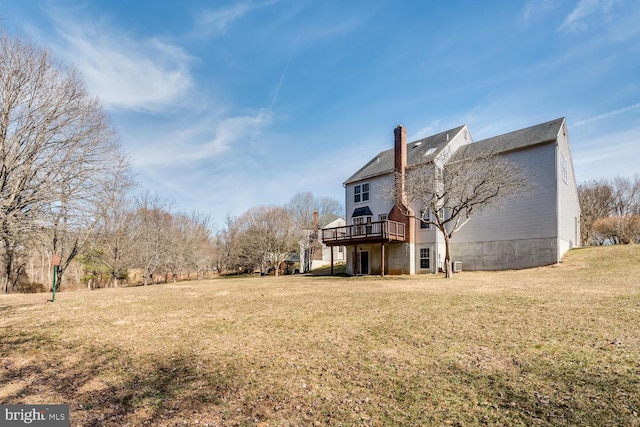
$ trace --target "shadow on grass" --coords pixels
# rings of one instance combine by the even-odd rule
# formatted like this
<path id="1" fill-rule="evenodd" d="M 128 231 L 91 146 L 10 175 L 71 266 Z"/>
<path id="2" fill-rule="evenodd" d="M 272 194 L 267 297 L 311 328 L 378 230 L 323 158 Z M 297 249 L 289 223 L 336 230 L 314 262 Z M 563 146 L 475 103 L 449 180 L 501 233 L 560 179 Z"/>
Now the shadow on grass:
<path id="1" fill-rule="evenodd" d="M 81 349 L 61 348 L 50 340 L 27 338 L 24 334 L 16 335 L 0 335 L 0 364 L 3 368 L 0 372 L 0 402 L 5 403 L 69 404 L 72 425 L 93 426 L 150 425 L 174 425 L 178 422 L 184 422 L 202 411 L 205 406 L 225 406 L 224 399 L 238 390 L 235 368 L 230 365 L 218 370 L 210 368 L 200 369 L 204 364 L 193 355 L 188 356 L 177 354 L 158 360 L 152 360 L 149 356 L 134 360 L 118 349 L 84 345 Z M 215 425 L 225 420 L 211 420 Z"/>
<path id="2" fill-rule="evenodd" d="M 616 375 L 599 372 L 587 372 L 576 369 L 567 369 L 560 364 L 554 367 L 536 366 L 537 372 L 526 370 L 517 377 L 493 371 L 487 372 L 453 364 L 448 367 L 452 377 L 466 384 L 473 384 L 480 408 L 476 413 L 475 421 L 484 424 L 522 423 L 522 425 L 545 425 L 564 426 L 587 425 L 640 425 L 638 414 L 640 407 L 640 400 L 636 391 L 640 385 L 637 375 L 631 372 L 627 375 Z"/>

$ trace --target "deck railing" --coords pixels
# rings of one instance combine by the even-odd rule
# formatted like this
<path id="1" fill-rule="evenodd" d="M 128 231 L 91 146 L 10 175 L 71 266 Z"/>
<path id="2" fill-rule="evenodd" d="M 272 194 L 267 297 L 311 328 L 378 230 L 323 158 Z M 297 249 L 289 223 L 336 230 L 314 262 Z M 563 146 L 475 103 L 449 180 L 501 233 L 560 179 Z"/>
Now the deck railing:
<path id="1" fill-rule="evenodd" d="M 405 224 L 389 220 L 368 223 L 330 228 L 322 230 L 322 242 L 328 245 L 335 244 L 341 244 L 346 245 L 350 242 L 369 241 L 389 242 L 394 241 L 405 241 Z"/>

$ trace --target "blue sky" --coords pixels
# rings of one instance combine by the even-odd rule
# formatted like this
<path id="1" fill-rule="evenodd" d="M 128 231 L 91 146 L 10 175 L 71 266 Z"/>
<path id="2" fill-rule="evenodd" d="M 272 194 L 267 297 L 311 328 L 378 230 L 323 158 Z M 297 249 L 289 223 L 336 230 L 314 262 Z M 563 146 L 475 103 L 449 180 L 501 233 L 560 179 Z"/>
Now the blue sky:
<path id="1" fill-rule="evenodd" d="M 212 1 L 107 0 L 101 1 L 0 1 L 0 24 L 7 32 L 26 34 L 80 70 L 90 91 L 99 96 L 110 113 L 141 185 L 173 203 L 177 210 L 210 213 L 218 225 L 227 214 L 238 215 L 254 205 L 286 203 L 296 192 L 310 191 L 315 195 L 344 199 L 342 182 L 380 151 L 392 147 L 394 126 L 404 123 L 410 138 L 419 138 L 467 123 L 475 141 L 564 116 L 567 121 L 577 181 L 640 173 L 640 4 L 637 0 L 365 1 L 301 0 Z"/>

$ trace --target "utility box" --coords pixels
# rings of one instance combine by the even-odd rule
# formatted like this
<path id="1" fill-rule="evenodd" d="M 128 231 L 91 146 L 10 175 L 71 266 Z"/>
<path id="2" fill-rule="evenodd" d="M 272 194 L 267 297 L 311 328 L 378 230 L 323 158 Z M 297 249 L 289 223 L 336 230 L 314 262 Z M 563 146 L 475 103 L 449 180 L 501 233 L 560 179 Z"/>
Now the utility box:
<path id="1" fill-rule="evenodd" d="M 462 272 L 462 262 L 460 261 L 455 261 L 451 264 L 453 264 L 453 268 L 452 269 L 454 273 L 457 273 Z"/>

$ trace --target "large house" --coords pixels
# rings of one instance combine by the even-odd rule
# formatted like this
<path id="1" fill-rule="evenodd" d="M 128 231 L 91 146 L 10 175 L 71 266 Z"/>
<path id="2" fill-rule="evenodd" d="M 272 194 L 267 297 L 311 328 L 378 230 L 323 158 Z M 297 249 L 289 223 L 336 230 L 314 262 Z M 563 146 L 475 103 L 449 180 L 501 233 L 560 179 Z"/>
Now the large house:
<path id="1" fill-rule="evenodd" d="M 508 199 L 501 207 L 488 208 L 473 215 L 468 223 L 454 235 L 451 241 L 451 254 L 456 268 L 467 270 L 493 270 L 518 269 L 558 263 L 568 250 L 579 245 L 580 227 L 580 210 L 565 118 L 554 120 L 473 143 L 466 124 L 407 144 L 405 128 L 398 126 L 394 132 L 394 148 L 379 153 L 344 182 L 346 201 L 346 225 L 322 230 L 322 242 L 329 246 L 347 246 L 347 271 L 351 274 L 405 274 L 434 273 L 443 270 L 445 248 L 443 236 L 435 227 L 416 218 L 400 214 L 391 198 L 382 196 L 392 179 L 408 169 L 423 163 L 445 161 L 458 150 L 464 150 L 467 157 L 475 152 L 491 152 L 518 164 L 525 170 L 534 190 L 521 197 Z"/>

